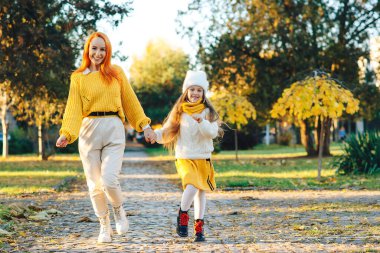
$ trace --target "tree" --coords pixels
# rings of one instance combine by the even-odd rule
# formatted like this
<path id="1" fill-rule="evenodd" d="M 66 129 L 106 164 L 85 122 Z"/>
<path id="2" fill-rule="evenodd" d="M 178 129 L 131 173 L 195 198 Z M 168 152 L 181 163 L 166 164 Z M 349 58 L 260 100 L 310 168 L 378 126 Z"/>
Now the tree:
<path id="1" fill-rule="evenodd" d="M 318 122 L 318 140 L 317 147 L 319 159 L 318 180 L 321 178 L 321 163 L 323 147 L 329 145 L 323 145 L 325 140 L 325 129 L 329 134 L 330 130 L 331 119 L 336 119 L 342 116 L 344 110 L 351 115 L 359 110 L 359 100 L 355 99 L 350 91 L 344 88 L 336 81 L 332 79 L 326 74 L 318 75 L 315 71 L 315 76 L 307 78 L 298 82 L 293 83 L 290 88 L 284 90 L 283 94 L 274 105 L 270 115 L 275 118 L 285 118 L 290 121 L 303 122 L 308 119 L 312 118 L 314 122 Z M 308 155 L 315 155 L 309 152 L 311 148 L 306 144 L 310 141 L 307 138 L 304 143 L 307 148 Z M 307 132 L 302 136 L 310 136 Z M 305 131 L 307 129 L 300 127 Z"/>
<path id="2" fill-rule="evenodd" d="M 156 41 L 151 41 L 147 46 L 144 54 L 141 59 L 134 57 L 133 62 L 130 69 L 131 81 L 144 109 L 154 123 L 159 123 L 165 118 L 180 95 L 182 91 L 182 84 L 189 66 L 189 62 L 188 57 L 182 50 L 171 47 L 168 43 L 162 40 L 158 40 Z"/>
<path id="3" fill-rule="evenodd" d="M 222 121 L 236 125 L 235 136 L 235 144 L 236 160 L 238 160 L 238 152 L 237 133 L 241 128 L 242 125 L 246 125 L 250 119 L 256 119 L 256 111 L 254 107 L 248 100 L 246 97 L 235 93 L 231 93 L 224 89 L 220 90 L 214 90 L 212 95 L 211 100 Z"/>
<path id="4" fill-rule="evenodd" d="M 370 34 L 375 34 L 379 32 L 380 2 L 376 0 L 362 1 L 334 0 L 298 1 L 299 0 L 281 1 L 262 0 L 256 1 L 193 0 L 189 4 L 187 10 L 178 15 L 179 30 L 185 35 L 199 44 L 199 60 L 211 74 L 215 83 L 225 86 L 225 82 L 219 81 L 225 78 L 219 73 L 229 73 L 221 71 L 229 67 L 235 68 L 237 73 L 246 78 L 246 82 L 252 92 L 248 96 L 251 103 L 255 104 L 257 110 L 258 122 L 266 123 L 269 118 L 269 112 L 275 100 L 289 84 L 315 69 L 322 69 L 331 71 L 332 75 L 347 84 L 351 90 L 360 85 L 358 78 L 358 58 L 368 56 L 368 45 Z M 311 128 L 310 122 L 306 121 L 306 127 Z M 237 83 L 232 78 L 228 83 Z M 225 59 L 232 56 L 231 61 Z"/>
<path id="5" fill-rule="evenodd" d="M 117 26 L 129 11 L 128 3 L 120 6 L 112 4 L 107 0 L 94 1 L 90 0 L 86 1 L 55 0 L 39 1 L 22 0 L 18 1 L 4 0 L 0 9 L 1 27 L 0 25 L 1 44 L 0 59 L 3 64 L 0 69 L 0 82 L 7 80 L 11 82 L 13 92 L 28 85 L 30 89 L 24 89 L 25 94 L 31 97 L 35 94 L 33 88 L 40 86 L 46 86 L 49 91 L 63 97 L 67 95 L 67 87 L 62 84 L 67 84 L 67 79 L 74 66 L 75 61 L 84 44 L 77 41 L 83 41 L 86 36 L 96 28 L 97 21 L 105 18 Z"/>
<path id="6" fill-rule="evenodd" d="M 17 119 L 26 122 L 31 126 L 37 126 L 38 132 L 38 146 L 39 148 L 38 153 L 41 160 L 46 160 L 52 153 L 53 155 L 53 150 L 46 150 L 44 142 L 49 140 L 45 139 L 46 130 L 52 125 L 57 125 L 62 118 L 65 106 L 65 102 L 56 98 L 51 97 L 46 87 L 39 87 L 38 91 L 36 96 L 29 100 L 21 102 L 19 97 L 15 99 L 13 107 L 17 112 Z"/>
<path id="7" fill-rule="evenodd" d="M 8 97 L 11 91 L 14 99 L 18 101 L 17 108 L 22 111 L 13 111 L 14 114 L 23 114 L 30 109 L 30 103 L 40 96 L 45 96 L 45 93 L 38 93 L 42 90 L 47 91 L 49 99 L 44 101 L 49 103 L 56 99 L 63 99 L 67 97 L 70 72 L 74 69 L 75 61 L 84 43 L 76 43 L 81 40 L 96 28 L 97 21 L 105 18 L 117 26 L 129 11 L 129 3 L 118 5 L 111 4 L 108 0 L 95 1 L 91 0 L 83 1 L 59 0 L 37 1 L 22 0 L 18 1 L 4 0 L 0 8 L 0 61 L 3 63 L 0 68 L 0 83 L 10 83 L 10 85 L 1 87 Z"/>
<path id="8" fill-rule="evenodd" d="M 8 130 L 8 125 L 7 112 L 9 108 L 10 104 L 9 100 L 9 96 L 6 91 L 6 87 L 9 86 L 9 82 L 6 82 L 1 84 L 0 95 L 0 114 L 2 126 L 3 142 L 3 150 L 2 154 L 3 158 L 7 158 L 9 153 Z"/>

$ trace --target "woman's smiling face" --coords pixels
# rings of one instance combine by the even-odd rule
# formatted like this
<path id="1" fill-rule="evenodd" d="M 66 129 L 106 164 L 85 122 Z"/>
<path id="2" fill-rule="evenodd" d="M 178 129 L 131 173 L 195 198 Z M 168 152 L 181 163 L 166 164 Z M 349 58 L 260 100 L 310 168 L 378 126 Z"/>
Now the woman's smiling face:
<path id="1" fill-rule="evenodd" d="M 203 88 L 199 86 L 195 85 L 193 85 L 188 88 L 187 97 L 188 101 L 192 103 L 199 101 L 199 99 L 203 99 Z"/>
<path id="2" fill-rule="evenodd" d="M 91 61 L 91 66 L 96 69 L 98 69 L 100 65 L 104 60 L 106 56 L 106 45 L 105 41 L 101 38 L 99 37 L 95 37 L 97 38 L 92 39 L 89 49 L 89 57 Z"/>

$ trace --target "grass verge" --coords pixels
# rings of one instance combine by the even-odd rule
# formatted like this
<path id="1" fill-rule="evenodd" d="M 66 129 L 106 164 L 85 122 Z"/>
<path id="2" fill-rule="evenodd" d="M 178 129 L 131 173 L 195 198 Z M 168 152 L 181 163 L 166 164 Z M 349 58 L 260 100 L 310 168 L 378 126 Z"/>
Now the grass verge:
<path id="1" fill-rule="evenodd" d="M 46 161 L 37 161 L 37 159 L 29 156 L 16 156 L 6 160 L 0 160 L 0 194 L 16 194 L 40 192 L 54 192 L 54 187 L 58 185 L 67 178 L 78 177 L 83 179 L 82 166 L 80 161 L 76 156 L 58 157 L 59 158 Z"/>
<path id="2" fill-rule="evenodd" d="M 233 187 L 254 187 L 260 189 L 283 190 L 330 189 L 363 189 L 380 190 L 380 175 L 366 176 L 339 176 L 335 174 L 335 168 L 332 168 L 330 164 L 333 158 L 323 158 L 322 180 L 318 182 L 317 177 L 318 159 L 314 158 L 265 159 L 234 161 L 215 160 L 214 165 L 217 176 L 216 178 L 218 186 L 222 188 Z"/>

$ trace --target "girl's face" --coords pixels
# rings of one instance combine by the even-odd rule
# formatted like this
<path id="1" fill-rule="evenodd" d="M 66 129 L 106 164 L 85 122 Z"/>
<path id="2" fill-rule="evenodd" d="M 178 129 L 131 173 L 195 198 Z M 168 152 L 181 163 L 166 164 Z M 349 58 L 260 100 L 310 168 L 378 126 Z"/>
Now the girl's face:
<path id="1" fill-rule="evenodd" d="M 105 42 L 102 38 L 98 37 L 96 37 L 90 42 L 89 53 L 89 57 L 91 61 L 91 67 L 97 69 L 98 69 L 101 63 L 102 63 L 106 56 L 106 47 Z"/>
<path id="2" fill-rule="evenodd" d="M 198 102 L 201 99 L 203 99 L 203 88 L 199 86 L 195 85 L 188 87 L 187 97 L 188 101 L 192 103 Z"/>

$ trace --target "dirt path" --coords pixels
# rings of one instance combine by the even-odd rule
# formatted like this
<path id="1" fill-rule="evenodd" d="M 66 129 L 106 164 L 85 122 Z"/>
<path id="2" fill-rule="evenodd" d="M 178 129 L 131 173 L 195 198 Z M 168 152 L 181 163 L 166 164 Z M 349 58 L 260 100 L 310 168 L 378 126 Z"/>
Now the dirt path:
<path id="1" fill-rule="evenodd" d="M 64 213 L 46 222 L 28 222 L 18 233 L 19 235 L 11 245 L 3 245 L 3 252 L 336 252 L 374 250 L 380 250 L 380 191 L 327 191 L 275 192 L 271 191 L 217 192 L 208 195 L 206 223 L 207 243 L 192 243 L 192 235 L 188 238 L 179 238 L 175 233 L 175 224 L 181 191 L 159 168 L 140 163 L 125 163 L 121 177 L 122 188 L 124 189 L 126 201 L 125 205 L 130 221 L 130 230 L 126 236 L 114 236 L 114 240 L 111 244 L 97 245 L 98 224 L 94 215 L 87 192 L 71 193 L 34 197 L 30 195 L 18 200 L 2 198 L 1 202 L 25 202 L 48 208 L 56 208 Z M 94 222 L 77 222 L 84 217 L 90 218 Z"/>

